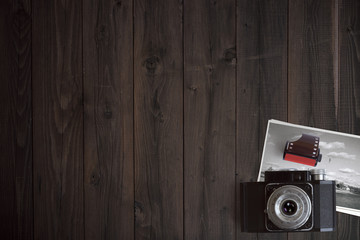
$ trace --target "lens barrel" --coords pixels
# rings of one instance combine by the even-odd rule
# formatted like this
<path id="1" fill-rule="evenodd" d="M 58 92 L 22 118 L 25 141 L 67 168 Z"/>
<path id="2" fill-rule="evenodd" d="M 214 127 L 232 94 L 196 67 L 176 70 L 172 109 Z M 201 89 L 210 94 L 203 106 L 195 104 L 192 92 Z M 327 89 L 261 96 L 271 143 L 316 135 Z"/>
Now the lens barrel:
<path id="1" fill-rule="evenodd" d="M 269 220 L 280 230 L 295 230 L 301 228 L 309 219 L 312 213 L 312 202 L 308 194 L 301 188 L 297 186 L 293 185 L 285 185 L 278 187 L 276 187 L 276 184 L 268 184 L 267 187 L 275 189 L 271 194 L 267 201 L 267 205 L 266 212 Z M 312 184 L 304 184 L 304 187 L 312 188 Z M 270 227 L 266 226 L 269 231 L 275 230 Z M 311 225 L 312 228 L 312 222 Z"/>

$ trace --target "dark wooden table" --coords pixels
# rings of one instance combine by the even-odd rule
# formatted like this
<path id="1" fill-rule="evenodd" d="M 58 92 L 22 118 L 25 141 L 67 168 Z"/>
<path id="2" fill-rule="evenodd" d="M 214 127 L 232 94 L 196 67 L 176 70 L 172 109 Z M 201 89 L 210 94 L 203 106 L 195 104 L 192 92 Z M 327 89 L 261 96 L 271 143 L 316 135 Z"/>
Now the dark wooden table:
<path id="1" fill-rule="evenodd" d="M 332 130 L 360 134 L 360 0 L 105 0 L 101 1 L 5 0 L 0 2 L 0 124 L 0 239 L 220 239 L 224 240 L 247 239 L 360 239 L 360 219 L 339 213 L 337 232 L 328 233 L 250 234 L 239 232 L 239 182 L 254 181 L 258 172 L 267 122 L 271 118 Z"/>

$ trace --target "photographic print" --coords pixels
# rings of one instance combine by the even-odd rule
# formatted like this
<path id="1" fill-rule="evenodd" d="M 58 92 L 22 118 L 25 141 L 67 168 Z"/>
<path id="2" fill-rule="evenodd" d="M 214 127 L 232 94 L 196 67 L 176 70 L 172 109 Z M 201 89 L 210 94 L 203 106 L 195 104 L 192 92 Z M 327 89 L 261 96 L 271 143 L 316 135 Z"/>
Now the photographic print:
<path id="1" fill-rule="evenodd" d="M 258 181 L 264 181 L 264 171 L 285 169 L 308 170 L 315 169 L 325 169 L 326 173 L 325 180 L 336 180 L 336 199 L 337 211 L 358 216 L 360 216 L 360 136 L 315 128 L 303 126 L 275 120 L 269 120 L 267 129 L 259 174 Z M 303 150 L 311 140 L 312 147 L 311 150 L 307 155 L 292 154 L 290 150 L 294 149 Z M 306 137 L 308 138 L 308 142 L 302 142 Z M 285 148 L 288 155 L 284 154 Z"/>

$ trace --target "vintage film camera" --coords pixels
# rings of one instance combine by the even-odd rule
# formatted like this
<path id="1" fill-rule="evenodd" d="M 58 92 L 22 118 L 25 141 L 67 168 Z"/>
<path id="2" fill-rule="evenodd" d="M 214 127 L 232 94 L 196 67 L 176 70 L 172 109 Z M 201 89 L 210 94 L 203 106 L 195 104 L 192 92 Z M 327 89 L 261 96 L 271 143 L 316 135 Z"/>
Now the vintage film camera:
<path id="1" fill-rule="evenodd" d="M 335 181 L 330 181 L 324 180 L 325 169 L 314 169 L 310 171 L 283 170 L 281 171 L 265 171 L 265 182 L 246 182 L 240 184 L 241 204 L 241 228 L 243 232 L 277 232 L 300 231 L 308 231 L 321 232 L 334 231 L 336 224 L 336 210 Z"/>

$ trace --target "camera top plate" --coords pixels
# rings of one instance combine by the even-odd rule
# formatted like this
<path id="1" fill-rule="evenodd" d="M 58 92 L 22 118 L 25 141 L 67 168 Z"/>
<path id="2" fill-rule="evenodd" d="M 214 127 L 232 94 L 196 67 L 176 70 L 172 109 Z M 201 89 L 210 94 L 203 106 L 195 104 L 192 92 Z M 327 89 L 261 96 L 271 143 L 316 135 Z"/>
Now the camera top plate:
<path id="1" fill-rule="evenodd" d="M 295 170 L 293 171 L 284 170 L 280 171 L 266 171 L 265 174 L 265 182 L 275 182 L 279 183 L 292 182 L 307 182 L 311 181 L 311 173 L 308 171 L 301 171 Z"/>

